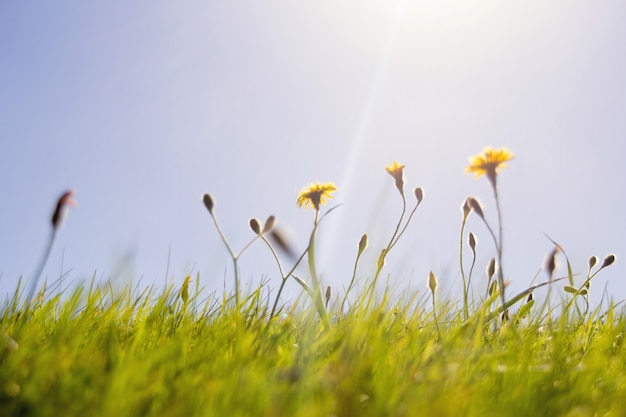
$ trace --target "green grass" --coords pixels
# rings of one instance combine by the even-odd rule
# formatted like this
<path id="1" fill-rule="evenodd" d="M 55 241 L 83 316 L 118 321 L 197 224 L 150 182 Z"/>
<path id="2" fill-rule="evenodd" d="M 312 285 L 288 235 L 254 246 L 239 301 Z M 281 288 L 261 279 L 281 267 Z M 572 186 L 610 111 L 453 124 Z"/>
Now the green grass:
<path id="1" fill-rule="evenodd" d="M 583 315 L 576 313 L 525 319 L 500 324 L 497 320 L 485 321 L 485 309 L 478 309 L 468 321 L 462 319 L 462 308 L 449 304 L 438 306 L 439 335 L 428 299 L 403 298 L 393 302 L 388 296 L 367 306 L 363 296 L 346 314 L 329 307 L 331 326 L 327 331 L 312 307 L 295 307 L 268 320 L 271 305 L 263 287 L 243 298 L 238 309 L 233 298 L 211 297 L 201 302 L 196 293 L 184 304 L 179 290 L 169 289 L 161 294 L 124 292 L 117 294 L 106 288 L 81 288 L 46 301 L 37 301 L 26 313 L 14 299 L 6 302 L 0 324 L 0 416 L 200 416 L 204 415 L 321 416 L 442 415 L 626 416 L 626 356 L 623 344 L 626 315 L 612 305 Z"/>

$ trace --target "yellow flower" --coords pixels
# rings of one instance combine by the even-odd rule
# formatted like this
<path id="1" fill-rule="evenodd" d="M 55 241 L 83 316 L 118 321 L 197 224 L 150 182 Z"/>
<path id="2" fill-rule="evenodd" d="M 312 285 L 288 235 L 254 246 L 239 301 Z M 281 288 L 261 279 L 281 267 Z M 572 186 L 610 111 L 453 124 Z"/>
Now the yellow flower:
<path id="1" fill-rule="evenodd" d="M 469 158 L 470 164 L 465 170 L 468 173 L 474 173 L 476 178 L 486 174 L 493 186 L 495 186 L 496 178 L 499 168 L 505 168 L 508 166 L 504 163 L 514 158 L 512 153 L 505 148 L 497 150 L 488 147 L 484 149 L 483 154 L 475 156 Z"/>
<path id="2" fill-rule="evenodd" d="M 336 191 L 337 187 L 332 183 L 312 183 L 310 186 L 300 191 L 297 201 L 298 208 L 304 206 L 306 207 L 311 206 L 317 211 L 319 208 L 320 204 L 326 204 L 326 198 L 330 199 L 334 198 L 329 193 Z"/>
<path id="3" fill-rule="evenodd" d="M 403 196 L 403 190 L 404 180 L 403 169 L 406 166 L 395 161 L 393 161 L 392 165 L 385 167 L 386 171 L 394 178 L 396 187 L 400 192 Z"/>

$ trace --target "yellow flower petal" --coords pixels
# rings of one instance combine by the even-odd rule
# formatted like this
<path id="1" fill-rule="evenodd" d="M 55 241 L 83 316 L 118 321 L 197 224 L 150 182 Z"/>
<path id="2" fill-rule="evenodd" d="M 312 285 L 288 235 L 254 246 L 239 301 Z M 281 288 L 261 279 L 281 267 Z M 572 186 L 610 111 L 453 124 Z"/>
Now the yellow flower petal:
<path id="1" fill-rule="evenodd" d="M 326 198 L 331 199 L 334 197 L 329 193 L 336 191 L 337 187 L 332 183 L 313 183 L 299 192 L 297 200 L 298 207 L 302 207 L 304 204 L 305 208 L 310 206 L 316 210 L 319 210 L 320 204 L 326 205 Z"/>
<path id="2" fill-rule="evenodd" d="M 404 177 L 403 172 L 405 165 L 399 163 L 395 161 L 393 161 L 392 165 L 385 167 L 386 171 L 394 178 L 396 187 L 403 196 Z"/>
<path id="3" fill-rule="evenodd" d="M 466 173 L 474 173 L 476 178 L 486 174 L 493 186 L 495 184 L 496 178 L 499 168 L 507 168 L 506 162 L 514 158 L 513 154 L 505 148 L 503 148 L 496 150 L 488 147 L 484 149 L 483 153 L 469 158 L 470 165 L 465 168 Z"/>

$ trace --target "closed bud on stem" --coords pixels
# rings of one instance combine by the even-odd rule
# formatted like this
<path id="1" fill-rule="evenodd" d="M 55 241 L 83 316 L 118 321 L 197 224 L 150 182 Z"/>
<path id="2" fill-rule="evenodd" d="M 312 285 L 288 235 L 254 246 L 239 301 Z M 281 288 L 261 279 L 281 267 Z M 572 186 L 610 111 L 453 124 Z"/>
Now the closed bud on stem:
<path id="1" fill-rule="evenodd" d="M 589 270 L 590 270 L 597 264 L 598 260 L 599 259 L 595 256 L 591 256 L 589 259 Z"/>
<path id="2" fill-rule="evenodd" d="M 404 190 L 403 192 L 404 182 L 404 176 L 403 169 L 406 166 L 395 161 L 391 165 L 385 167 L 386 171 L 394 178 L 395 184 L 396 187 L 402 196 L 404 196 Z"/>
<path id="3" fill-rule="evenodd" d="M 496 259 L 494 258 L 492 258 L 489 263 L 487 269 L 487 275 L 490 280 L 493 276 L 494 276 L 496 268 Z"/>
<path id="4" fill-rule="evenodd" d="M 262 234 L 261 233 L 261 229 L 260 225 L 259 220 L 255 218 L 251 218 L 249 221 L 250 229 L 251 227 L 252 231 L 258 235 Z"/>
<path id="5" fill-rule="evenodd" d="M 498 287 L 497 281 L 494 280 L 491 284 L 488 291 L 490 296 L 494 294 L 497 291 Z"/>
<path id="6" fill-rule="evenodd" d="M 385 260 L 387 252 L 387 250 L 382 248 L 381 253 L 377 262 L 377 266 L 378 270 L 382 270 L 385 264 Z"/>
<path id="7" fill-rule="evenodd" d="M 424 197 L 424 192 L 422 188 L 420 187 L 418 187 L 414 189 L 414 194 L 416 198 L 418 207 L 420 205 Z"/>
<path id="8" fill-rule="evenodd" d="M 75 207 L 77 206 L 77 204 L 73 197 L 75 193 L 75 190 L 71 189 L 62 194 L 57 201 L 56 207 L 52 216 L 51 221 L 53 229 L 58 229 L 62 225 L 65 215 L 68 206 Z"/>
<path id="9" fill-rule="evenodd" d="M 476 253 L 476 250 L 475 250 L 477 242 L 475 235 L 471 232 L 469 233 L 468 242 L 470 248 L 471 248 L 474 255 L 475 257 Z"/>
<path id="10" fill-rule="evenodd" d="M 325 298 L 326 306 L 328 306 L 329 301 L 332 296 L 332 290 L 331 286 L 327 286 L 325 293 Z"/>
<path id="11" fill-rule="evenodd" d="M 367 234 L 363 234 L 359 242 L 358 247 L 358 256 L 360 256 L 366 248 L 368 244 L 368 238 Z"/>
<path id="12" fill-rule="evenodd" d="M 187 276 L 184 281 L 183 285 L 181 289 L 180 296 L 183 302 L 187 304 L 189 297 L 189 284 L 191 281 L 191 277 Z"/>
<path id="13" fill-rule="evenodd" d="M 472 209 L 470 205 L 469 201 L 471 197 L 467 197 L 464 202 L 462 207 L 463 217 L 464 221 L 468 216 Z"/>
<path id="14" fill-rule="evenodd" d="M 544 266 L 544 268 L 548 274 L 551 280 L 558 260 L 556 258 L 559 252 L 559 247 L 555 245 L 555 248 L 551 251 L 546 260 Z"/>
<path id="15" fill-rule="evenodd" d="M 473 197 L 469 197 L 469 204 L 472 210 L 476 212 L 477 215 L 483 219 L 484 219 L 484 215 L 481 203 L 475 198 Z"/>
<path id="16" fill-rule="evenodd" d="M 438 280 L 437 280 L 436 276 L 432 270 L 429 272 L 428 283 L 428 287 L 432 293 L 434 293 L 438 284 Z"/>
<path id="17" fill-rule="evenodd" d="M 203 201 L 205 206 L 210 213 L 213 214 L 214 205 L 214 201 L 211 195 L 207 193 L 203 195 Z"/>
<path id="18" fill-rule="evenodd" d="M 616 257 L 614 254 L 610 254 L 605 257 L 601 266 L 600 269 L 607 267 L 614 263 L 616 259 Z"/>
<path id="19" fill-rule="evenodd" d="M 276 223 L 276 217 L 272 215 L 270 215 L 267 219 L 265 223 L 263 228 L 262 233 L 264 233 L 268 232 L 272 230 Z"/>

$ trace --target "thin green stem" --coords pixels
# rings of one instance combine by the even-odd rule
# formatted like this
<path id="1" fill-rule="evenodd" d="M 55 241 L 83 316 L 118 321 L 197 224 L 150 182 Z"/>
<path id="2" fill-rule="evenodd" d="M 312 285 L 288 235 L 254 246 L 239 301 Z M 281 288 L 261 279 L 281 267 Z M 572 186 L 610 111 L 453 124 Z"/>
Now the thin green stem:
<path id="1" fill-rule="evenodd" d="M 240 301 L 240 285 L 238 268 L 237 261 L 237 256 L 234 252 L 227 239 L 220 227 L 216 217 L 212 210 L 210 214 L 216 229 L 222 241 L 226 247 L 233 261 L 234 268 L 235 284 L 235 302 L 237 307 L 239 307 Z"/>
<path id="2" fill-rule="evenodd" d="M 307 252 L 308 252 L 308 248 L 302 253 L 290 271 L 286 274 L 284 274 L 282 265 L 278 256 L 276 252 L 271 244 L 265 237 L 266 236 L 261 236 L 261 238 L 266 244 L 269 248 L 273 256 L 276 261 L 281 275 L 282 281 L 276 296 L 270 315 L 270 321 L 274 317 L 281 294 L 286 283 L 288 279 L 293 273 L 304 257 Z"/>
<path id="3" fill-rule="evenodd" d="M 441 334 L 437 316 L 436 308 L 435 291 L 432 291 L 432 296 L 433 314 L 434 318 L 438 335 L 438 339 L 441 340 Z"/>
<path id="4" fill-rule="evenodd" d="M 391 248 L 394 246 L 397 241 L 396 236 L 398 235 L 404 216 L 406 212 L 406 200 L 404 194 L 401 194 L 403 205 L 401 215 L 394 231 L 391 237 L 387 246 L 382 250 L 377 262 L 377 269 L 374 278 L 370 284 L 368 292 L 372 293 L 376 285 L 377 281 L 384 266 L 386 257 Z M 370 301 L 371 299 L 371 293 L 370 295 Z"/>
<path id="5" fill-rule="evenodd" d="M 330 329 L 330 324 L 324 304 L 321 292 L 321 285 L 317 273 L 315 263 L 315 240 L 318 224 L 319 214 L 319 210 L 316 210 L 315 214 L 314 225 L 310 238 L 308 248 L 308 258 L 309 268 L 313 284 L 313 301 L 317 309 L 323 324 L 326 330 Z"/>
<path id="6" fill-rule="evenodd" d="M 460 268 L 463 284 L 463 305 L 464 317 L 466 321 L 469 316 L 468 303 L 468 285 L 466 279 L 463 262 L 464 233 L 465 228 L 467 219 L 467 215 L 464 215 L 461 227 L 459 247 L 460 251 L 459 260 L 460 264 Z"/>
<path id="7" fill-rule="evenodd" d="M 502 305 L 504 306 L 506 302 L 505 293 L 504 282 L 504 278 L 502 258 L 502 229 L 503 231 L 502 222 L 502 218 L 499 197 L 496 185 L 494 181 L 493 185 L 494 195 L 496 206 L 498 221 L 498 240 L 496 245 L 497 249 L 497 253 L 499 266 L 498 271 L 499 286 Z"/>
<path id="8" fill-rule="evenodd" d="M 416 205 L 410 214 L 406 221 L 404 226 L 391 245 L 389 246 L 388 251 L 397 243 L 406 230 L 411 220 L 417 209 L 421 203 L 421 201 L 417 201 Z M 402 220 L 402 216 L 401 218 L 400 222 Z M 403 213 L 404 215 L 404 210 Z"/>
<path id="9" fill-rule="evenodd" d="M 388 245 L 387 246 L 387 252 L 394 246 L 397 241 L 396 236 L 399 238 L 401 236 L 398 235 L 402 222 L 403 219 L 406 212 L 406 199 L 404 195 L 405 194 L 401 194 L 403 205 L 401 215 L 397 225 L 391 238 Z M 416 207 L 413 211 L 413 213 L 414 213 L 417 206 Z M 402 234 L 404 230 L 399 233 Z M 406 224 L 405 226 L 405 230 L 406 228 Z"/>
<path id="10" fill-rule="evenodd" d="M 37 269 L 33 277 L 27 297 L 25 301 L 26 303 L 26 309 L 27 311 L 31 304 L 42 273 L 51 252 L 52 247 L 56 237 L 56 231 L 57 229 L 53 227 L 51 234 Z"/>
<path id="11" fill-rule="evenodd" d="M 343 312 L 345 302 L 346 302 L 348 295 L 352 289 L 354 285 L 356 276 L 358 263 L 362 253 L 360 250 L 355 260 L 353 271 L 353 272 L 350 283 L 345 293 L 340 306 L 340 312 Z"/>

